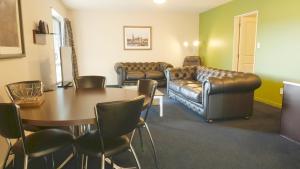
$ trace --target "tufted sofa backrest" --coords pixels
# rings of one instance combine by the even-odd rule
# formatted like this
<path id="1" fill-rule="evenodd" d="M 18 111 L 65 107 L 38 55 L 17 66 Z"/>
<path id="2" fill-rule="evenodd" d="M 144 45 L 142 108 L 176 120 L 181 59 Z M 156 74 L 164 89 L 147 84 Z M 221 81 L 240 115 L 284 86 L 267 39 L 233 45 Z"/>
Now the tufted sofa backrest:
<path id="1" fill-rule="evenodd" d="M 219 78 L 226 77 L 233 77 L 244 76 L 245 73 L 232 71 L 226 70 L 224 70 L 213 68 L 201 66 L 199 66 L 198 68 L 197 66 L 196 76 L 196 80 L 202 82 L 203 82 L 209 78 L 210 77 L 215 77 Z"/>
<path id="2" fill-rule="evenodd" d="M 178 68 L 173 68 L 170 72 L 170 80 L 195 80 L 196 75 L 196 71 L 197 67 L 195 66 L 188 66 L 184 67 Z"/>
<path id="3" fill-rule="evenodd" d="M 122 63 L 126 68 L 127 71 L 159 71 L 160 69 L 160 64 L 156 62 L 157 63 L 153 62 L 132 62 L 128 63 L 130 62 L 124 62 L 126 63 Z"/>

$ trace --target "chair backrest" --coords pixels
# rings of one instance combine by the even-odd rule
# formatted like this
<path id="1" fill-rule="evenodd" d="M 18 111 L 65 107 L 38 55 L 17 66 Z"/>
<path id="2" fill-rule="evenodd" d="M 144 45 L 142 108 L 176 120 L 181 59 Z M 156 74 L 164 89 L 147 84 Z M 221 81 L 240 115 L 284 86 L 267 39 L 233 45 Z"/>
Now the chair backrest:
<path id="1" fill-rule="evenodd" d="M 145 96 L 140 96 L 132 100 L 126 101 L 122 101 L 103 103 L 98 103 L 95 107 L 95 113 L 97 121 L 98 127 L 102 141 L 106 138 L 114 138 L 119 137 L 123 135 L 131 133 L 136 127 L 139 121 L 140 113 L 141 115 L 142 107 L 144 102 Z"/>
<path id="2" fill-rule="evenodd" d="M 15 101 L 23 99 L 35 97 L 44 95 L 43 94 L 43 85 L 41 81 L 38 80 L 34 81 L 24 81 L 8 84 L 6 85 L 6 89 L 9 96 L 12 101 Z"/>
<path id="3" fill-rule="evenodd" d="M 188 66 L 201 66 L 202 62 L 201 64 L 201 58 L 198 56 L 186 56 L 184 60 L 183 67 Z"/>
<path id="4" fill-rule="evenodd" d="M 78 78 L 74 79 L 75 84 L 76 88 L 80 89 L 95 88 L 103 88 L 105 87 L 105 83 L 106 79 L 104 76 L 79 76 Z"/>
<path id="5" fill-rule="evenodd" d="M 11 103 L 0 103 L 0 135 L 8 139 L 13 139 L 24 138 L 24 132 L 20 118 L 19 109 L 15 104 Z"/>
<path id="6" fill-rule="evenodd" d="M 155 95 L 155 92 L 157 88 L 158 83 L 156 82 L 158 81 L 147 79 L 142 79 L 138 81 L 138 90 L 139 94 L 144 95 L 146 96 L 146 100 L 148 104 L 147 107 L 146 113 L 144 117 L 145 122 L 148 116 L 149 110 L 149 109 L 152 105 L 153 99 Z"/>

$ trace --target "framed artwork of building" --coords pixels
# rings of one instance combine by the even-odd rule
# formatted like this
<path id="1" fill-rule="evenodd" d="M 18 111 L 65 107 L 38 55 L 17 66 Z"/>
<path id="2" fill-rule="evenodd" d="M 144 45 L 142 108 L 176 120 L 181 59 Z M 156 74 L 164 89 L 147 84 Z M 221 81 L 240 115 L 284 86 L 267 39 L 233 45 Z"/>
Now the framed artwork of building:
<path id="1" fill-rule="evenodd" d="M 9 58 L 24 57 L 25 55 L 24 45 L 22 24 L 21 9 L 21 4 L 20 0 L 0 0 L 0 33 L 0 59 L 3 58 Z"/>
<path id="2" fill-rule="evenodd" d="M 124 41 L 124 50 L 151 50 L 152 48 L 152 27 L 150 26 L 125 26 L 123 27 Z"/>

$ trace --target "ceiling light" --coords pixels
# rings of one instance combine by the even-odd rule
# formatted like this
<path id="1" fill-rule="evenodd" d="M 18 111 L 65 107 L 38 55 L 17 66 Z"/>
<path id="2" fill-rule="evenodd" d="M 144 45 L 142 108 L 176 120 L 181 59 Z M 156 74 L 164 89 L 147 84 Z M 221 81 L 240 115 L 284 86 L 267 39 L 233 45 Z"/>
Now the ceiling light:
<path id="1" fill-rule="evenodd" d="M 154 2 L 154 3 L 158 4 L 162 4 L 166 2 L 166 0 L 153 0 Z"/>

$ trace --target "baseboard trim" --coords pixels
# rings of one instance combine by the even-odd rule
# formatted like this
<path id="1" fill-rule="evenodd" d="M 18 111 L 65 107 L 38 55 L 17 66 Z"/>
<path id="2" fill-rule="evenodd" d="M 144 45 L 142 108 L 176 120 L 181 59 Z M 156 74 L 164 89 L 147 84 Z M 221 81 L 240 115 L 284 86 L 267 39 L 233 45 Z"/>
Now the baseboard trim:
<path id="1" fill-rule="evenodd" d="M 254 97 L 256 98 L 253 100 L 267 104 L 280 109 L 282 108 L 282 104 L 280 103 L 275 102 L 271 100 L 258 97 Z"/>

